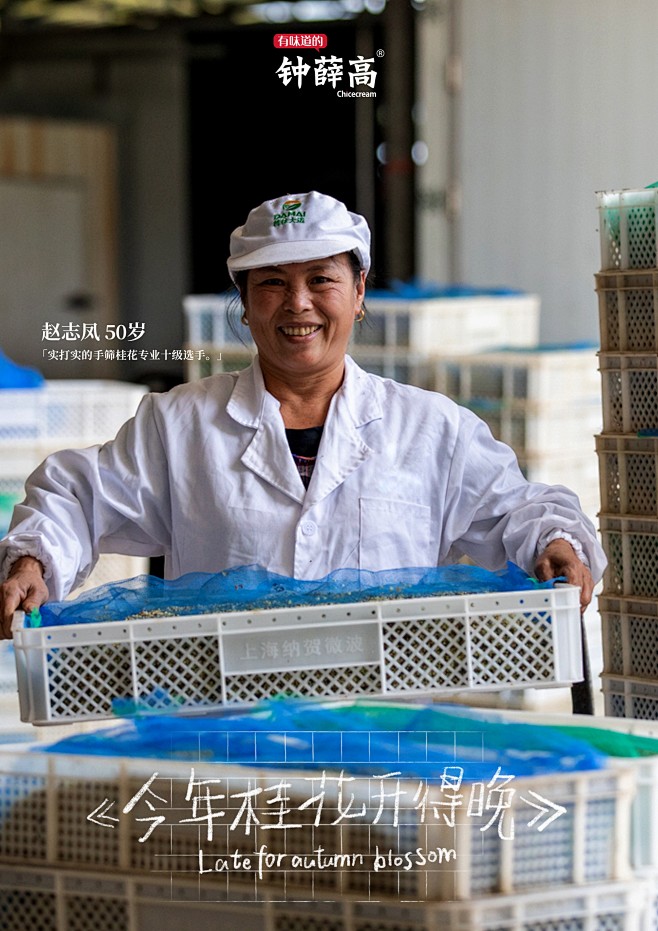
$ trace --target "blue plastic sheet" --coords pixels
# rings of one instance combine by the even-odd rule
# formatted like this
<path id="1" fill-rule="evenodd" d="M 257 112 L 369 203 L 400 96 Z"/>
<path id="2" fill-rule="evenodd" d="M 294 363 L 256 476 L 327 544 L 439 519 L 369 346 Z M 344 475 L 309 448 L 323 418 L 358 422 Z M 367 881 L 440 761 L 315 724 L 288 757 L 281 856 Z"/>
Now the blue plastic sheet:
<path id="1" fill-rule="evenodd" d="M 0 350 L 0 389 L 4 388 L 10 389 L 38 387 L 44 384 L 44 378 L 42 374 L 35 369 L 25 366 L 20 365 L 9 358 Z"/>
<path id="2" fill-rule="evenodd" d="M 436 596 L 463 593 L 477 593 L 526 590 L 551 587 L 556 579 L 541 583 L 513 564 L 509 563 L 504 571 L 493 572 L 473 566 L 460 564 L 429 568 L 408 568 L 373 572 L 354 569 L 337 570 L 318 580 L 298 580 L 274 573 L 255 565 L 238 567 L 218 573 L 189 573 L 175 580 L 166 580 L 147 575 L 99 586 L 70 601 L 49 603 L 25 620 L 25 627 L 49 627 L 71 624 L 119 621 L 145 614 L 184 615 L 292 607 L 318 604 Z"/>
<path id="3" fill-rule="evenodd" d="M 502 774 L 516 777 L 557 772 L 601 769 L 607 765 L 607 755 L 587 742 L 550 727 L 501 720 L 499 716 L 461 706 L 441 705 L 395 704 L 385 700 L 330 701 L 283 698 L 260 703 L 253 710 L 200 716 L 144 715 L 92 733 L 79 734 L 39 749 L 51 752 L 107 756 L 204 761 L 249 766 L 318 770 L 341 770 L 354 775 L 374 776 L 395 773 L 405 778 L 437 779 L 447 767 L 460 766 L 466 781 L 490 780 L 500 766 Z"/>

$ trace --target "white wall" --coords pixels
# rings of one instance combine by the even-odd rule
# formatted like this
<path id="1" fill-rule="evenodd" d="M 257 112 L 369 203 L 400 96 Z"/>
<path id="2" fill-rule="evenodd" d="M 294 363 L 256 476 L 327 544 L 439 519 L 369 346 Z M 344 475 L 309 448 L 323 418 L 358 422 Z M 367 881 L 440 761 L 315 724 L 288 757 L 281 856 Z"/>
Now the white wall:
<path id="1" fill-rule="evenodd" d="M 598 340 L 598 311 L 593 276 L 600 266 L 595 191 L 603 189 L 642 188 L 658 179 L 658 55 L 656 51 L 658 4 L 653 0 L 461 0 L 461 38 L 463 65 L 459 144 L 463 211 L 458 223 L 459 277 L 470 284 L 513 286 L 541 295 L 543 341 Z"/>

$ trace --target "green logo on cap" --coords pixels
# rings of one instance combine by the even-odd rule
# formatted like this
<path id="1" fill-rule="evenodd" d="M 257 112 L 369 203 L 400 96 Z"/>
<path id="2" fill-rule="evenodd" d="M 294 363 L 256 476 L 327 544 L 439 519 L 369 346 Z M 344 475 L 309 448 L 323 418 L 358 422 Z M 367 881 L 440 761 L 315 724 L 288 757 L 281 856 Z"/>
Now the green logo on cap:
<path id="1" fill-rule="evenodd" d="M 305 211 L 301 211 L 301 201 L 297 200 L 289 200 L 283 204 L 281 212 L 274 214 L 273 222 L 273 226 L 276 227 L 291 223 L 305 223 Z"/>

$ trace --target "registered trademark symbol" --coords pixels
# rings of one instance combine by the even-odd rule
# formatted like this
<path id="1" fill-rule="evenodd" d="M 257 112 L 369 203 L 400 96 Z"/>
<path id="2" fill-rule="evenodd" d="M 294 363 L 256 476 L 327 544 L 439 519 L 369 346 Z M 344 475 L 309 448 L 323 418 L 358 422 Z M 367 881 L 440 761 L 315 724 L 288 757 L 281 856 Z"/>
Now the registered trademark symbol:
<path id="1" fill-rule="evenodd" d="M 376 56 L 380 58 L 385 56 L 385 51 L 382 49 L 378 49 L 376 53 Z"/>

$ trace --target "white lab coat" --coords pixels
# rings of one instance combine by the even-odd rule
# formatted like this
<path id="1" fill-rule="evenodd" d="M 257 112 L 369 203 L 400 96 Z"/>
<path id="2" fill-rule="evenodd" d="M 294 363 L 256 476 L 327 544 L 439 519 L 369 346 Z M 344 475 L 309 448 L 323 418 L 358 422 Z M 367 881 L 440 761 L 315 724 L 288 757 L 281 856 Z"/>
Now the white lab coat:
<path id="1" fill-rule="evenodd" d="M 218 375 L 144 397 L 135 416 L 106 445 L 59 452 L 47 458 L 28 480 L 26 500 L 16 508 L 9 535 L 0 543 L 0 565 L 4 575 L 17 556 L 28 553 L 42 560 L 51 597 L 60 600 L 86 579 L 100 552 L 165 556 L 165 576 L 174 578 L 191 571 L 214 572 L 241 565 L 259 564 L 275 572 L 303 579 L 320 578 L 335 569 L 349 567 L 377 570 L 409 566 L 437 566 L 467 553 L 483 568 L 498 569 L 509 560 L 530 571 L 551 530 L 564 530 L 580 542 L 597 580 L 606 563 L 592 523 L 581 513 L 576 495 L 563 487 L 530 484 L 523 478 L 512 450 L 493 439 L 485 423 L 444 396 L 365 373 L 347 356 L 344 382 L 332 400 L 310 484 L 306 492 L 288 447 L 278 401 L 266 391 L 258 361 L 240 373 Z"/>

